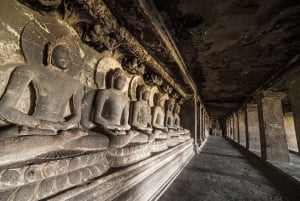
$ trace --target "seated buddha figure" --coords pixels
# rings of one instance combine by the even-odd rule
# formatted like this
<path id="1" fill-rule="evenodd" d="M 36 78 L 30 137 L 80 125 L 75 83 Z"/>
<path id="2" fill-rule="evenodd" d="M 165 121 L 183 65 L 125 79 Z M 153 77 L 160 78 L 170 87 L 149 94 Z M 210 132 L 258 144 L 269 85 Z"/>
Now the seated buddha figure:
<path id="1" fill-rule="evenodd" d="M 85 128 L 91 129 L 96 132 L 106 134 L 110 140 L 110 146 L 108 153 L 111 166 L 124 166 L 142 159 L 149 156 L 151 154 L 147 143 L 148 141 L 148 136 L 136 130 L 131 130 L 131 126 L 128 124 L 129 116 L 129 100 L 122 90 L 125 86 L 127 78 L 124 72 L 119 68 L 115 68 L 108 73 L 108 78 L 109 84 L 107 89 L 98 89 L 91 95 L 87 94 L 83 102 L 86 106 L 83 111 L 83 115 L 81 123 Z"/>
<path id="2" fill-rule="evenodd" d="M 189 139 L 190 139 L 190 131 L 181 127 L 180 123 L 180 121 L 181 123 L 179 114 L 180 112 L 180 105 L 179 103 L 175 103 L 174 114 L 173 113 L 174 119 L 174 126 L 177 130 L 179 134 L 179 138 L 181 142 L 185 141 Z"/>
<path id="3" fill-rule="evenodd" d="M 177 129 L 174 125 L 174 118 L 173 113 L 175 104 L 175 100 L 176 99 L 172 98 L 166 101 L 166 111 L 165 124 L 168 129 L 168 146 L 174 146 L 178 144 L 179 142 L 179 133 Z"/>
<path id="4" fill-rule="evenodd" d="M 166 149 L 167 149 L 168 127 L 165 127 L 165 111 L 164 111 L 166 96 L 161 93 L 156 93 L 154 97 L 154 104 L 155 104 L 152 108 L 152 126 L 154 130 L 153 132 L 155 136 L 155 140 L 151 146 L 151 151 L 154 152 L 162 151 Z"/>
<path id="5" fill-rule="evenodd" d="M 0 118 L 12 124 L 11 129 L 0 131 L 0 165 L 5 165 L 44 158 L 48 156 L 64 156 L 64 153 L 80 153 L 88 151 L 96 151 L 105 150 L 108 146 L 109 141 L 107 137 L 99 134 L 95 135 L 82 130 L 78 129 L 79 123 L 81 116 L 81 103 L 83 96 L 83 86 L 73 77 L 79 73 L 81 69 L 73 65 L 73 61 L 75 54 L 78 50 L 73 46 L 71 41 L 65 37 L 61 37 L 48 44 L 47 66 L 41 65 L 24 65 L 16 67 L 13 71 L 8 82 L 6 89 L 0 100 Z M 35 99 L 31 114 L 25 113 L 17 109 L 17 103 L 21 100 L 23 92 L 30 84 L 33 85 Z M 64 117 L 64 111 L 70 102 L 71 114 L 68 119 Z"/>
<path id="6" fill-rule="evenodd" d="M 138 87 L 137 92 L 138 90 L 138 100 L 133 102 L 131 105 L 131 113 L 130 117 L 131 121 L 131 126 L 132 130 L 136 130 L 136 131 L 141 133 L 141 135 L 145 135 L 149 136 L 149 142 L 153 142 L 155 138 L 155 135 L 151 133 L 153 131 L 151 123 L 151 108 L 148 102 L 149 101 L 150 93 L 150 89 L 147 85 L 143 85 Z"/>

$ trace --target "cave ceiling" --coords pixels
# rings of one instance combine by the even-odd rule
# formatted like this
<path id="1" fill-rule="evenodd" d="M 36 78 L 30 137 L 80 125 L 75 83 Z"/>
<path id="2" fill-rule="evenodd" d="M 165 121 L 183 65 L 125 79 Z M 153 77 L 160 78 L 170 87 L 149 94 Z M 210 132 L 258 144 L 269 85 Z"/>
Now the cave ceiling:
<path id="1" fill-rule="evenodd" d="M 243 102 L 272 75 L 280 71 L 287 63 L 298 55 L 300 50 L 300 4 L 298 0 L 182 0 L 152 0 L 156 11 L 161 16 L 163 23 L 172 37 L 195 84 L 210 116 L 217 118 L 222 118 L 240 107 Z M 167 66 L 174 77 L 183 75 L 176 74 L 176 63 L 151 26 L 150 22 L 139 7 L 139 1 L 122 1 L 112 0 L 106 2 L 120 22 L 140 41 L 157 60 Z"/>

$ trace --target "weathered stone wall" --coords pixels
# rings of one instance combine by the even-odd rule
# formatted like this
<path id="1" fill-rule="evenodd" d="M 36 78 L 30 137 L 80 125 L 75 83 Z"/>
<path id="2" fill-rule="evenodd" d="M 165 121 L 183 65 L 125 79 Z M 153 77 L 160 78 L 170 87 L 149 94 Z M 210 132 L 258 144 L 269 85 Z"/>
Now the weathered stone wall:
<path id="1" fill-rule="evenodd" d="M 90 195 L 91 186 L 95 189 L 102 188 L 101 200 L 116 198 L 133 187 L 139 189 L 139 185 L 150 186 L 151 176 L 155 171 L 158 175 L 164 174 L 164 179 L 145 196 L 150 200 L 193 156 L 190 128 L 182 127 L 180 110 L 185 98 L 184 92 L 165 72 L 145 63 L 147 55 L 125 29 L 116 24 L 111 24 L 109 11 L 102 3 L 92 5 L 85 1 L 1 1 L 0 16 L 1 21 L 0 28 L 0 110 L 0 194 L 2 200 L 38 200 L 43 199 L 64 200 L 79 196 L 83 200 Z M 172 159 L 177 162 L 171 166 L 164 166 Z M 98 18 L 94 14 L 100 11 L 105 18 Z M 71 189 L 81 189 L 73 195 Z M 110 26 L 118 26 L 118 35 L 115 27 Z"/>
<path id="2" fill-rule="evenodd" d="M 298 152 L 298 146 L 297 142 L 295 129 L 294 122 L 293 114 L 291 113 L 286 113 L 283 117 L 285 130 L 287 142 L 289 150 L 291 150 L 297 152 Z"/>

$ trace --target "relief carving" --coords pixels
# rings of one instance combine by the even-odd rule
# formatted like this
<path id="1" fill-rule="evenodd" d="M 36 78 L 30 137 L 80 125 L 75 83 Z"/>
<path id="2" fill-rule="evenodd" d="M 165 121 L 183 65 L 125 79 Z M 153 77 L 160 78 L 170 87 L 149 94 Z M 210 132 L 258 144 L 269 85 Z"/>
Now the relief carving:
<path id="1" fill-rule="evenodd" d="M 149 100 L 150 92 L 150 88 L 146 85 L 142 85 L 137 88 L 139 96 L 138 100 L 133 102 L 132 104 L 131 111 L 131 123 L 132 129 L 136 130 L 138 132 L 145 133 L 143 134 L 149 135 L 149 140 L 151 143 L 154 139 L 153 135 L 150 134 L 152 134 L 151 115 L 151 109 L 148 102 Z"/>
<path id="2" fill-rule="evenodd" d="M 6 195 L 9 200 L 32 200 L 45 199 L 67 189 L 83 184 L 103 174 L 111 167 L 121 167 L 140 161 L 150 156 L 152 152 L 160 152 L 188 139 L 189 131 L 180 127 L 180 105 L 176 102 L 177 96 L 173 94 L 170 100 L 169 96 L 173 90 L 169 85 L 165 84 L 160 76 L 149 72 L 145 75 L 145 66 L 151 57 L 135 41 L 129 42 L 134 39 L 124 28 L 120 27 L 108 15 L 103 21 L 87 21 L 88 26 L 82 34 L 78 33 L 83 41 L 91 45 L 100 52 L 106 52 L 107 54 L 95 54 L 93 58 L 101 58 L 95 70 L 96 59 L 90 62 L 90 78 L 94 84 L 84 86 L 80 80 L 81 72 L 85 65 L 83 58 L 86 52 L 82 50 L 73 35 L 71 38 L 69 27 L 55 31 L 51 30 L 47 26 L 54 28 L 58 23 L 29 22 L 22 33 L 21 41 L 23 53 L 27 64 L 19 65 L 15 67 L 10 76 L 5 90 L 0 99 L 0 119 L 10 124 L 0 129 L 0 194 Z M 58 0 L 35 0 L 37 7 L 45 11 L 65 9 L 65 12 L 70 11 L 70 22 L 77 17 L 72 16 L 77 10 L 62 8 L 74 2 Z M 30 107 L 27 113 L 17 108 L 18 102 L 24 101 L 23 92 L 30 88 Z M 121 58 L 118 51 L 120 46 L 126 46 L 126 52 L 134 50 L 130 57 Z M 99 6 L 95 6 L 96 10 L 88 10 L 90 14 L 107 11 L 101 0 Z M 76 0 L 89 8 L 88 1 Z M 120 32 L 123 38 L 127 44 L 120 43 Z M 138 52 L 139 58 L 132 57 L 134 51 Z M 115 58 L 122 59 L 122 66 Z M 72 23 L 75 28 L 79 23 Z M 151 63 L 157 64 L 152 58 Z M 164 91 L 159 93 L 159 87 Z M 85 7 L 84 12 L 88 13 Z"/>
<path id="3" fill-rule="evenodd" d="M 93 93 L 90 93 L 84 100 L 84 104 L 87 106 L 82 115 L 89 118 L 83 118 L 81 122 L 86 129 L 92 129 L 96 132 L 106 134 L 110 139 L 110 147 L 108 151 L 110 162 L 112 166 L 120 166 L 129 164 L 134 162 L 150 155 L 147 151 L 148 136 L 135 130 L 131 130 L 131 126 L 128 124 L 129 118 L 129 100 L 122 90 L 123 90 L 127 82 L 127 78 L 124 72 L 119 68 L 115 68 L 108 73 L 108 84 L 107 89 L 100 89 Z M 142 154 L 141 152 L 143 146 L 146 147 Z"/>
<path id="4" fill-rule="evenodd" d="M 122 62 L 122 65 L 123 67 L 127 72 L 132 74 L 143 75 L 145 71 L 145 67 L 142 63 L 138 62 L 138 59 L 134 57 L 135 58 L 128 59 L 128 57 L 125 57 Z"/>
<path id="5" fill-rule="evenodd" d="M 152 126 L 154 130 L 155 137 L 155 141 L 151 144 L 151 151 L 154 152 L 158 152 L 167 149 L 167 145 L 168 131 L 167 127 L 165 127 L 165 113 L 164 109 L 165 105 L 165 102 L 167 98 L 167 96 L 168 95 L 157 92 L 154 96 L 154 104 L 155 104 L 152 108 Z"/>
<path id="6" fill-rule="evenodd" d="M 17 163 L 30 160 L 51 158 L 55 157 L 60 158 L 66 157 L 70 155 L 76 155 L 81 154 L 87 151 L 98 151 L 105 150 L 108 146 L 108 139 L 102 135 L 90 135 L 84 130 L 78 129 L 81 116 L 81 103 L 83 95 L 83 86 L 73 77 L 79 73 L 80 69 L 78 68 L 73 69 L 73 58 L 78 50 L 74 49 L 70 40 L 64 36 L 49 43 L 47 51 L 47 66 L 39 65 L 25 65 L 16 67 L 13 71 L 11 75 L 5 91 L 0 100 L 0 118 L 12 124 L 11 128 L 1 131 L 0 136 L 0 143 L 2 148 L 0 152 L 0 165 L 7 165 L 11 163 Z M 32 85 L 34 92 L 34 102 L 32 110 L 33 114 L 27 114 L 15 108 L 25 89 L 28 85 Z M 70 102 L 71 114 L 68 118 L 64 117 L 65 110 Z M 30 147 L 29 151 L 25 152 L 23 151 Z M 23 157 L 16 157 L 21 154 Z"/>
<path id="7" fill-rule="evenodd" d="M 179 134 L 175 126 L 174 125 L 174 118 L 173 113 L 175 104 L 175 100 L 174 98 L 170 98 L 170 99 L 166 101 L 166 111 L 165 124 L 168 129 L 168 146 L 174 146 L 178 144 L 179 144 Z M 170 89 L 169 91 L 171 91 Z"/>

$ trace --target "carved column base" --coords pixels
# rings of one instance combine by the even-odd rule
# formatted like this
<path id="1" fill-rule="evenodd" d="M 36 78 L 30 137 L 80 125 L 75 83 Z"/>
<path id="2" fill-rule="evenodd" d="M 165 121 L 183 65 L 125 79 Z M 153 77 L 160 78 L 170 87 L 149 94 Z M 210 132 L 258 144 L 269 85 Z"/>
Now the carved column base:
<path id="1" fill-rule="evenodd" d="M 150 149 L 152 153 L 160 152 L 165 150 L 168 149 L 167 142 L 167 140 L 157 140 L 151 143 L 150 144 Z"/>
<path id="2" fill-rule="evenodd" d="M 119 148 L 109 148 L 108 151 L 108 159 L 111 167 L 117 167 L 124 166 L 137 162 L 146 158 L 150 156 L 151 154 L 150 148 L 148 143 L 143 143 L 145 144 L 130 144 L 125 147 Z"/>

